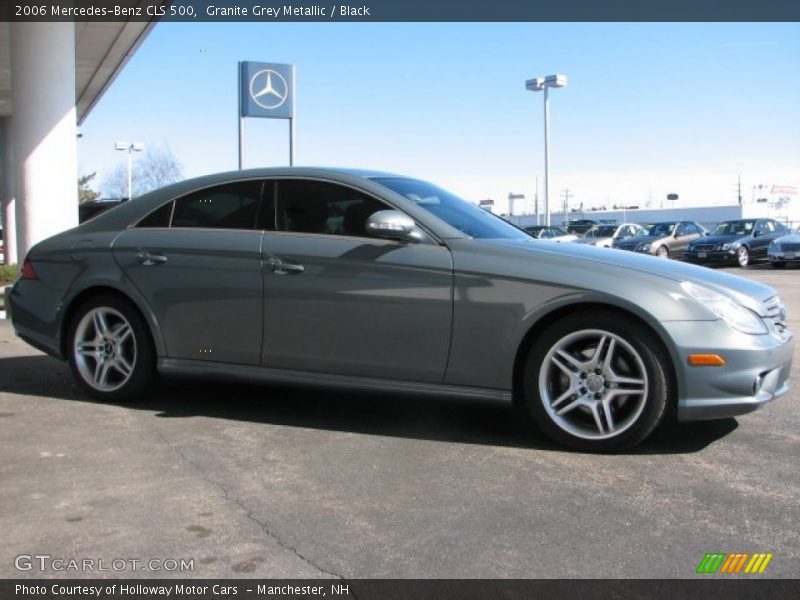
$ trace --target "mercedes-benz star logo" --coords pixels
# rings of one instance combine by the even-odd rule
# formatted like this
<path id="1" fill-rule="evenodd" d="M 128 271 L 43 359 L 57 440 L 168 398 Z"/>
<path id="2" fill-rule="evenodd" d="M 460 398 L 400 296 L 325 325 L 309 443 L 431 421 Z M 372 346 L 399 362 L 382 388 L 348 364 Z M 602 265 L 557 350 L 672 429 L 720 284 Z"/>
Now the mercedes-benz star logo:
<path id="1" fill-rule="evenodd" d="M 264 69 L 254 74 L 251 79 L 249 85 L 250 95 L 253 101 L 259 106 L 265 109 L 270 110 L 275 109 L 283 105 L 288 96 L 288 85 L 284 77 L 279 73 L 271 69 Z"/>

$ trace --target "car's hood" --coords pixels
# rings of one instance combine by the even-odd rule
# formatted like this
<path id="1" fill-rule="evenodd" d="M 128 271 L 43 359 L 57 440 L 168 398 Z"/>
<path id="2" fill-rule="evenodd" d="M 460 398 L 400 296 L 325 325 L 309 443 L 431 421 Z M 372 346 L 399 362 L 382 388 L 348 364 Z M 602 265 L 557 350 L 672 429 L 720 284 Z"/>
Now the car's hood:
<path id="1" fill-rule="evenodd" d="M 606 237 L 599 238 L 595 237 L 589 238 L 581 237 L 583 238 L 578 238 L 574 241 L 579 244 L 588 245 L 594 245 L 605 242 L 612 239 L 610 236 Z"/>
<path id="2" fill-rule="evenodd" d="M 618 240 L 618 243 L 622 243 L 626 244 L 635 243 L 637 244 L 642 243 L 657 243 L 662 241 L 670 237 L 669 235 L 665 236 L 654 236 L 644 235 L 642 236 L 638 236 L 626 238 L 622 240 Z"/>
<path id="3" fill-rule="evenodd" d="M 672 260 L 666 260 L 645 254 L 617 251 L 574 243 L 566 244 L 548 244 L 533 239 L 529 241 L 495 240 L 473 240 L 474 243 L 490 245 L 496 250 L 502 248 L 503 253 L 515 258 L 525 257 L 535 260 L 541 261 L 544 254 L 552 256 L 554 260 L 578 262 L 587 268 L 591 268 L 587 263 L 601 264 L 619 272 L 615 277 L 621 281 L 625 280 L 626 271 L 634 271 L 672 280 L 676 282 L 690 281 L 713 288 L 732 297 L 760 314 L 764 314 L 763 301 L 776 295 L 776 291 L 770 287 L 748 279 L 710 268 Z"/>
<path id="4" fill-rule="evenodd" d="M 741 239 L 749 237 L 748 235 L 742 235 L 735 234 L 731 235 L 727 235 L 705 236 L 695 239 L 695 243 L 709 244 L 713 244 L 731 242 Z"/>
<path id="5" fill-rule="evenodd" d="M 774 240 L 775 243 L 800 243 L 800 234 L 795 233 L 793 234 L 789 234 L 781 237 Z"/>

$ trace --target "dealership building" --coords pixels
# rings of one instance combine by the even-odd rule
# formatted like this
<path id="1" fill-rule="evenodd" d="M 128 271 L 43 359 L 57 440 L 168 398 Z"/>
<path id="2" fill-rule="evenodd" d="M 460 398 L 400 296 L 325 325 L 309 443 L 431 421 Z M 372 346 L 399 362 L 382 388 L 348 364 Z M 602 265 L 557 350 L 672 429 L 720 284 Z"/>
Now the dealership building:
<path id="1" fill-rule="evenodd" d="M 0 193 L 6 263 L 16 263 L 38 241 L 76 225 L 78 221 L 77 181 L 78 177 L 77 127 L 86 117 L 155 24 L 151 21 L 88 22 L 0 22 Z"/>

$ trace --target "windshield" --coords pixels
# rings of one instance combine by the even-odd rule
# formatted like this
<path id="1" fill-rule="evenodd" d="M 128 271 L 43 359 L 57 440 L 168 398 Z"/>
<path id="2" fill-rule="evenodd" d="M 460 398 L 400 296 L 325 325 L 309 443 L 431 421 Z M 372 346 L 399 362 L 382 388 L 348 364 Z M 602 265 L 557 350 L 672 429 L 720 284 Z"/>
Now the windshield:
<path id="1" fill-rule="evenodd" d="M 616 225 L 606 225 L 602 226 L 594 225 L 585 233 L 584 237 L 589 238 L 602 238 L 613 237 L 617 227 Z"/>
<path id="2" fill-rule="evenodd" d="M 430 183 L 406 178 L 382 178 L 372 180 L 403 196 L 458 230 L 474 238 L 483 239 L 505 239 L 530 240 L 528 235 L 497 216 Z"/>
<path id="3" fill-rule="evenodd" d="M 664 237 L 672 234 L 675 228 L 676 224 L 675 222 L 665 222 L 653 224 L 649 229 L 648 232 L 648 236 L 660 237 Z"/>
<path id="4" fill-rule="evenodd" d="M 752 232 L 756 221 L 734 221 L 732 222 L 725 222 L 718 224 L 716 228 L 712 231 L 711 235 L 747 235 Z"/>

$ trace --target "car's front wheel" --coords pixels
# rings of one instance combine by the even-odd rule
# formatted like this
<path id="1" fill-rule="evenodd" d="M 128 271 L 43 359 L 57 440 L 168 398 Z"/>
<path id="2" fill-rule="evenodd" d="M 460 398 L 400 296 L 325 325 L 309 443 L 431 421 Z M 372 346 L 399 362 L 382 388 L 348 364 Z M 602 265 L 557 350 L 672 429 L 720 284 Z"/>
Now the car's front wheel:
<path id="1" fill-rule="evenodd" d="M 662 245 L 662 246 L 658 247 L 657 251 L 656 252 L 656 256 L 660 258 L 669 258 L 669 251 L 667 247 Z"/>
<path id="2" fill-rule="evenodd" d="M 68 340 L 68 357 L 72 372 L 84 389 L 95 398 L 108 401 L 124 401 L 139 397 L 147 391 L 155 379 L 155 353 L 147 325 L 136 308 L 122 298 L 112 295 L 104 295 L 89 300 L 78 308 L 71 323 Z"/>
<path id="3" fill-rule="evenodd" d="M 537 337 L 528 354 L 523 379 L 523 407 L 525 412 L 548 437 L 560 443 L 580 450 L 605 452 L 618 451 L 632 446 L 644 440 L 661 421 L 666 410 L 668 395 L 668 360 L 664 355 L 659 342 L 649 330 L 630 318 L 610 312 L 591 312 L 564 317 L 550 326 Z"/>
<path id="4" fill-rule="evenodd" d="M 747 267 L 750 263 L 750 256 L 749 249 L 745 246 L 741 246 L 737 251 L 737 261 L 740 267 Z"/>

